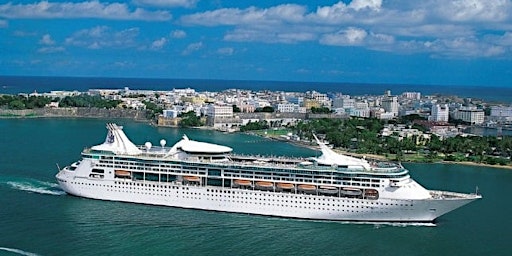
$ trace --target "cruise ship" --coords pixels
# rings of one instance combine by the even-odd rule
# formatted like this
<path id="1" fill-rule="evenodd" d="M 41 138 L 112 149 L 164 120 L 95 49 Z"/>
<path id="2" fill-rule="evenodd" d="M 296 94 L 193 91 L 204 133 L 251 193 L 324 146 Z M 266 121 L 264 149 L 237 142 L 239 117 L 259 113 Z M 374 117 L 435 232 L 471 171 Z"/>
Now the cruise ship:
<path id="1" fill-rule="evenodd" d="M 319 220 L 375 222 L 433 222 L 440 216 L 480 198 L 478 193 L 470 194 L 444 191 L 428 190 L 412 179 L 407 170 L 399 164 L 375 162 L 336 153 L 315 137 L 322 153 L 319 157 L 302 158 L 280 157 L 262 157 L 234 154 L 231 147 L 191 140 L 186 135 L 171 147 L 166 147 L 166 141 L 162 139 L 159 146 L 152 146 L 149 142 L 139 146 L 130 141 L 120 126 L 111 123 L 106 125 L 108 131 L 104 143 L 87 148 L 82 151 L 80 160 L 59 170 L 56 178 L 61 188 L 70 195 L 94 199 L 227 212 Z"/>

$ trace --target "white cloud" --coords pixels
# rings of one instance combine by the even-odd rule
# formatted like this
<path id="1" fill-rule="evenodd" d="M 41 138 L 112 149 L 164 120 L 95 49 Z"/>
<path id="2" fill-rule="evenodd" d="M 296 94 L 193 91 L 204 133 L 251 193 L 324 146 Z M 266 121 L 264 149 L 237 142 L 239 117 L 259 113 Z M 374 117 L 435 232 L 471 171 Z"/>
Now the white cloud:
<path id="1" fill-rule="evenodd" d="M 351 27 L 345 30 L 341 30 L 336 33 L 332 33 L 323 35 L 320 40 L 321 45 L 322 44 L 340 46 L 348 46 L 359 45 L 363 43 L 368 34 L 365 30 L 357 28 Z"/>
<path id="2" fill-rule="evenodd" d="M 185 7 L 189 8 L 191 7 L 195 7 L 198 1 L 199 0 L 135 0 L 134 3 L 141 5 L 155 6 L 160 7 Z"/>
<path id="3" fill-rule="evenodd" d="M 185 38 L 186 36 L 186 32 L 182 30 L 175 30 L 171 32 L 171 37 L 174 38 L 179 38 L 177 39 Z"/>
<path id="4" fill-rule="evenodd" d="M 113 31 L 110 27 L 106 26 L 98 26 L 93 28 L 80 30 L 76 32 L 70 37 L 66 38 L 65 43 L 68 45 L 87 48 L 91 49 L 114 48 L 129 48 L 137 46 L 136 39 L 139 34 L 139 28 L 131 28 L 120 31 Z"/>
<path id="5" fill-rule="evenodd" d="M 46 19 L 65 18 L 69 19 L 78 18 L 95 18 L 121 20 L 149 20 L 157 21 L 170 20 L 172 17 L 168 11 L 148 11 L 141 8 L 131 9 L 126 3 L 103 3 L 97 0 L 77 2 L 54 2 L 42 1 L 37 3 L 25 4 L 15 4 L 9 3 L 0 5 L 0 17 L 12 19 Z"/>
<path id="6" fill-rule="evenodd" d="M 504 43 L 512 40 L 504 37 L 494 36 L 500 33 L 504 35 L 512 30 L 512 0 L 425 0 L 421 1 L 399 0 L 388 1 L 376 0 L 353 0 L 348 2 L 343 1 L 327 6 L 320 6 L 309 12 L 307 7 L 295 4 L 284 4 L 266 8 L 249 7 L 244 9 L 234 8 L 225 8 L 183 16 L 180 20 L 184 25 L 203 26 L 231 26 L 232 28 L 225 33 L 223 39 L 227 41 L 235 41 L 277 43 L 294 43 L 317 40 L 321 44 L 337 46 L 355 46 L 380 51 L 391 51 L 399 53 L 411 53 L 424 52 L 450 58 L 485 57 L 512 55 L 512 47 Z"/>
<path id="7" fill-rule="evenodd" d="M 4 28 L 8 27 L 8 23 L 7 20 L 4 20 L 0 19 L 0 28 Z"/>
<path id="8" fill-rule="evenodd" d="M 54 46 L 49 46 L 47 47 L 42 47 L 37 50 L 38 53 L 44 53 L 46 54 L 51 53 L 64 52 L 65 50 L 65 48 L 61 46 L 53 47 Z"/>
<path id="9" fill-rule="evenodd" d="M 182 22 L 186 24 L 195 25 L 213 26 L 222 25 L 239 25 L 248 24 L 252 25 L 273 24 L 280 24 L 284 22 L 300 22 L 304 17 L 306 11 L 306 7 L 293 4 L 285 4 L 265 9 L 255 8 L 257 7 L 251 7 L 244 9 L 230 8 L 226 8 L 189 15 L 182 17 Z"/>
<path id="10" fill-rule="evenodd" d="M 267 31 L 258 29 L 236 29 L 229 32 L 224 36 L 224 40 L 229 41 L 245 42 L 258 41 L 263 41 L 267 43 L 294 43 L 302 41 L 311 41 L 316 39 L 316 35 L 314 33 L 302 32 L 287 32 L 281 31 L 273 33 L 268 33 Z"/>
<path id="11" fill-rule="evenodd" d="M 151 49 L 156 50 L 162 49 L 168 41 L 166 38 L 163 37 L 159 39 L 152 42 L 151 47 Z"/>
<path id="12" fill-rule="evenodd" d="M 39 44 L 46 45 L 54 45 L 55 43 L 55 42 L 51 37 L 49 34 L 45 34 L 45 36 L 44 34 L 40 40 L 39 39 Z"/>
<path id="13" fill-rule="evenodd" d="M 193 43 L 188 45 L 186 49 L 182 52 L 182 55 L 188 55 L 201 49 L 202 47 L 203 49 L 203 43 L 201 42 L 196 42 L 198 43 Z"/>
<path id="14" fill-rule="evenodd" d="M 374 10 L 378 10 L 380 9 L 382 4 L 382 0 L 353 0 L 349 5 L 348 7 L 353 9 L 356 10 L 360 10 L 366 8 L 368 8 Z"/>
<path id="15" fill-rule="evenodd" d="M 233 55 L 234 51 L 234 49 L 229 47 L 224 47 L 226 48 L 220 48 L 217 50 L 217 54 L 222 55 L 229 56 Z"/>
<path id="16" fill-rule="evenodd" d="M 436 0 L 431 2 L 436 5 L 436 12 L 442 17 L 448 20 L 455 21 L 467 21 L 471 22 L 486 21 L 501 21 L 510 18 L 511 4 L 510 0 L 456 0 L 452 1 Z"/>

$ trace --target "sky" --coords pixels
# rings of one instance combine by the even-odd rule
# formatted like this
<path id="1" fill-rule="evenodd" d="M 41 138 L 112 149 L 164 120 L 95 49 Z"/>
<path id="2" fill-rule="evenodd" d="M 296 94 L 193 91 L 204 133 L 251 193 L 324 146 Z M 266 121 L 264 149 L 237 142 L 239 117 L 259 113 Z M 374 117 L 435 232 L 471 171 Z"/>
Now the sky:
<path id="1" fill-rule="evenodd" d="M 512 87 L 512 0 L 352 0 L 340 1 L 282 0 L 236 1 L 210 0 L 89 0 L 67 0 L 29 1 L 9 0 L 0 2 L 0 75 L 29 76 L 131 77 L 146 78 L 249 80 L 399 84 L 454 85 Z"/>

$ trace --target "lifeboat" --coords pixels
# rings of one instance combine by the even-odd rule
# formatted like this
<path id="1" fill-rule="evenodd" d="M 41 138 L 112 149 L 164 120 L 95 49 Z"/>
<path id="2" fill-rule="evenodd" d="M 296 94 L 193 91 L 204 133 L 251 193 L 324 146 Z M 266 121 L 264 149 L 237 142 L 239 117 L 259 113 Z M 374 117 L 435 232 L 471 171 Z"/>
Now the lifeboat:
<path id="1" fill-rule="evenodd" d="M 355 188 L 343 188 L 340 192 L 341 194 L 349 196 L 360 196 L 362 193 L 363 192 L 359 189 Z"/>
<path id="2" fill-rule="evenodd" d="M 375 200 L 379 198 L 379 194 L 377 190 L 373 189 L 368 189 L 366 190 L 365 190 L 364 194 L 365 198 L 370 199 L 371 199 Z"/>
<path id="3" fill-rule="evenodd" d="M 270 182 L 260 181 L 258 182 L 256 182 L 256 186 L 261 189 L 268 190 L 272 190 L 274 186 L 274 184 Z"/>
<path id="4" fill-rule="evenodd" d="M 186 176 L 182 178 L 186 181 L 193 182 L 200 182 L 201 178 L 200 180 L 200 177 L 196 176 Z"/>
<path id="5" fill-rule="evenodd" d="M 250 186 L 252 185 L 251 181 L 247 180 L 236 180 L 235 179 L 234 184 L 239 185 L 246 186 Z"/>
<path id="6" fill-rule="evenodd" d="M 299 190 L 306 191 L 312 191 L 316 190 L 316 186 L 312 185 L 304 184 L 300 185 L 298 187 Z"/>
<path id="7" fill-rule="evenodd" d="M 115 170 L 115 175 L 121 177 L 129 177 L 131 176 L 131 172 L 130 171 L 120 170 Z"/>
<path id="8" fill-rule="evenodd" d="M 294 189 L 295 186 L 293 184 L 289 183 L 278 183 L 277 186 L 278 188 L 283 189 Z"/>
<path id="9" fill-rule="evenodd" d="M 320 193 L 332 195 L 332 194 L 336 194 L 338 193 L 338 189 L 336 187 L 330 186 L 320 186 L 318 190 L 319 192 Z"/>

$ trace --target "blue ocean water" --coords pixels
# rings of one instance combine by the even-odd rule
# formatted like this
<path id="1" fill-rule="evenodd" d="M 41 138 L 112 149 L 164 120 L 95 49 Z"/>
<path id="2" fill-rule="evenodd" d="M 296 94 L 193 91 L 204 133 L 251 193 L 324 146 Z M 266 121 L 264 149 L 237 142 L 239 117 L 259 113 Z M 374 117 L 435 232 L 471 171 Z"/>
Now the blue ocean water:
<path id="1" fill-rule="evenodd" d="M 288 219 L 239 214 L 223 213 L 84 199 L 67 195 L 59 189 L 54 177 L 57 170 L 56 164 L 65 165 L 79 159 L 82 148 L 103 142 L 106 134 L 105 123 L 113 120 L 83 119 L 0 119 L 0 255 L 306 255 L 492 255 L 509 255 L 512 232 L 512 220 L 509 215 L 512 210 L 509 197 L 512 174 L 510 170 L 483 167 L 443 164 L 407 164 L 412 176 L 420 183 L 429 188 L 472 193 L 477 185 L 483 195 L 482 199 L 441 217 L 435 227 L 392 224 L 361 224 Z M 118 124 L 123 125 L 126 133 L 135 143 L 140 144 L 150 140 L 155 146 L 162 137 L 170 144 L 177 142 L 183 134 L 195 139 L 230 145 L 237 153 L 245 153 L 308 156 L 315 155 L 316 151 L 248 135 L 223 133 L 193 129 L 160 128 L 127 120 L 115 120 Z"/>
<path id="2" fill-rule="evenodd" d="M 71 90 L 86 91 L 90 89 L 121 89 L 125 87 L 132 89 L 165 90 L 171 90 L 175 88 L 193 88 L 197 91 L 218 91 L 234 88 L 256 90 L 291 91 L 304 92 L 310 90 L 314 90 L 325 93 L 340 93 L 352 95 L 381 95 L 386 90 L 391 90 L 393 94 L 397 95 L 407 91 L 413 91 L 420 92 L 425 95 L 441 94 L 446 95 L 455 95 L 463 97 L 471 97 L 493 102 L 500 102 L 512 104 L 512 88 L 506 87 L 495 87 L 432 85 L 386 84 L 331 83 L 297 82 L 265 81 L 208 80 L 190 79 L 160 79 L 138 78 L 107 78 L 85 77 L 34 77 L 0 76 L 0 94 L 10 94 L 38 92 L 48 92 L 52 90 Z"/>

